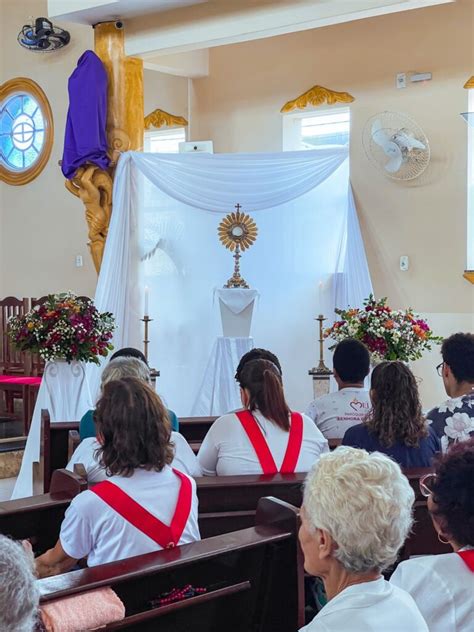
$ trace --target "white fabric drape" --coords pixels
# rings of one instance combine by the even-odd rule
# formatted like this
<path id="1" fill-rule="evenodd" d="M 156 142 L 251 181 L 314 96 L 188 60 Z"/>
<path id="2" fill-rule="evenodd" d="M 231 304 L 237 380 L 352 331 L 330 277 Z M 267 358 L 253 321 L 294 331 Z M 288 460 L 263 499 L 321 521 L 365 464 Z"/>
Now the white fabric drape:
<path id="1" fill-rule="evenodd" d="M 331 321 L 335 305 L 359 304 L 372 290 L 366 259 L 349 182 L 348 147 L 330 147 L 311 151 L 274 154 L 189 155 L 144 154 L 129 152 L 121 156 L 117 169 L 114 187 L 114 207 L 95 299 L 99 310 L 111 310 L 116 316 L 118 327 L 114 340 L 115 347 L 142 345 L 142 292 L 145 285 L 150 287 L 151 342 L 150 363 L 162 372 L 157 386 L 168 406 L 181 415 L 189 414 L 201 383 L 211 349 L 220 330 L 217 306 L 213 305 L 213 289 L 225 282 L 232 272 L 232 255 L 220 245 L 217 238 L 217 226 L 223 214 L 233 210 L 236 203 L 253 216 L 259 227 L 257 243 L 242 256 L 242 275 L 260 292 L 260 304 L 254 319 L 252 334 L 256 345 L 272 348 L 281 358 L 285 369 L 285 384 L 291 405 L 301 409 L 311 397 L 311 379 L 307 377 L 307 369 L 314 365 L 316 352 L 314 316 L 323 311 Z M 91 368 L 90 383 L 97 383 L 99 373 Z"/>

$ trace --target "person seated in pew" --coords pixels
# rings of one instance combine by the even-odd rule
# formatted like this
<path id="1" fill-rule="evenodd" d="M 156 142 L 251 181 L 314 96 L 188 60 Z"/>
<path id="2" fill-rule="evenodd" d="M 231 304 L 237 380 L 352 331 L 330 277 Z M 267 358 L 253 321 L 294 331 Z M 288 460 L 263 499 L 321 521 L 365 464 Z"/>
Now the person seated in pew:
<path id="1" fill-rule="evenodd" d="M 66 468 L 73 472 L 75 464 L 82 464 L 86 470 L 88 483 L 96 483 L 107 479 L 107 473 L 100 463 L 99 456 L 100 443 L 95 436 L 84 438 L 74 452 Z M 131 357 L 119 357 L 107 365 L 102 374 L 102 385 L 111 381 L 127 377 L 134 377 L 150 384 L 150 372 L 148 367 L 139 359 Z M 174 457 L 171 465 L 180 471 L 194 477 L 203 475 L 196 456 L 184 437 L 180 433 L 172 431 L 171 435 Z M 167 418 L 159 419 L 159 423 L 168 423 Z"/>
<path id="2" fill-rule="evenodd" d="M 278 358 L 275 354 L 268 350 L 261 348 L 253 348 L 242 356 L 237 367 L 235 375 L 235 379 L 239 384 L 242 371 L 245 365 L 249 362 L 256 360 L 267 360 L 273 363 L 277 368 L 279 372 L 280 376 L 282 376 L 282 370 L 280 362 Z"/>
<path id="3" fill-rule="evenodd" d="M 339 391 L 321 396 L 311 402 L 307 409 L 306 413 L 316 424 L 326 438 L 331 439 L 342 439 L 346 430 L 351 427 L 362 422 L 371 407 L 369 392 L 364 386 L 364 381 L 369 373 L 370 365 L 370 357 L 367 347 L 361 342 L 355 339 L 348 338 L 338 343 L 334 349 L 333 360 L 333 373 Z"/>
<path id="4" fill-rule="evenodd" d="M 427 420 L 440 438 L 443 451 L 451 444 L 457 441 L 465 440 L 474 435 L 474 333 L 456 333 L 443 341 L 441 349 L 442 363 L 437 366 L 437 370 L 443 381 L 445 389 L 449 399 L 428 413 Z"/>
<path id="5" fill-rule="evenodd" d="M 0 535 L 0 631 L 5 632 L 31 632 L 35 629 L 40 597 L 34 573 L 34 563 L 32 555 L 18 543 L 3 535 Z"/>
<path id="6" fill-rule="evenodd" d="M 147 360 L 142 352 L 136 348 L 127 347 L 117 351 L 111 356 L 110 361 L 104 369 L 101 378 L 101 389 L 107 381 L 124 377 L 137 377 L 145 380 L 149 383 L 151 383 L 150 371 Z M 95 437 L 96 433 L 93 414 L 95 410 L 89 410 L 83 416 L 80 421 L 79 432 L 81 440 L 90 437 Z M 168 413 L 172 426 L 172 430 L 179 431 L 179 424 L 177 416 L 173 411 L 168 409 Z M 146 367 L 141 367 L 135 363 L 126 361 L 126 360 L 135 359 L 141 361 Z"/>
<path id="7" fill-rule="evenodd" d="M 436 462 L 434 474 L 428 474 L 420 480 L 420 491 L 427 497 L 428 509 L 440 541 L 449 543 L 454 553 L 418 557 L 402 562 L 396 569 L 390 580 L 393 585 L 401 587 L 412 595 L 428 625 L 430 632 L 471 632 L 474 628 L 474 437 L 467 441 L 455 444 Z"/>
<path id="8" fill-rule="evenodd" d="M 372 401 L 372 409 L 363 423 L 349 428 L 345 434 L 341 444 L 363 449 L 382 452 L 393 458 L 402 468 L 431 467 L 433 456 L 441 450 L 440 441 L 433 429 L 427 423 L 423 416 L 416 380 L 411 370 L 401 361 L 385 361 L 376 366 L 372 372 L 370 396 Z"/>
<path id="9" fill-rule="evenodd" d="M 291 412 L 285 400 L 280 370 L 272 361 L 258 359 L 247 362 L 239 374 L 241 398 L 244 410 L 222 416 L 214 422 L 205 437 L 198 454 L 198 460 L 205 476 L 222 475 L 263 474 L 302 472 L 308 471 L 321 454 L 329 450 L 327 441 L 309 418 L 299 413 Z"/>
<path id="10" fill-rule="evenodd" d="M 414 492 L 399 466 L 384 454 L 340 446 L 332 453 L 322 456 L 308 476 L 305 486 L 299 538 L 303 553 L 305 571 L 323 580 L 328 602 L 309 624 L 302 628 L 299 632 L 428 632 L 428 628 L 413 599 L 408 593 L 386 581 L 381 572 L 395 562 L 397 553 L 411 529 Z"/>
<path id="11" fill-rule="evenodd" d="M 106 383 L 95 412 L 95 421 L 100 442 L 99 459 L 107 474 L 108 479 L 81 493 L 73 499 L 65 515 L 57 545 L 36 559 L 38 577 L 52 576 L 69 570 L 81 559 L 86 558 L 90 567 L 198 540 L 200 536 L 198 525 L 198 505 L 195 480 L 170 466 L 174 456 L 171 441 L 171 429 L 165 409 L 159 397 L 149 385 L 135 378 L 124 378 Z"/>

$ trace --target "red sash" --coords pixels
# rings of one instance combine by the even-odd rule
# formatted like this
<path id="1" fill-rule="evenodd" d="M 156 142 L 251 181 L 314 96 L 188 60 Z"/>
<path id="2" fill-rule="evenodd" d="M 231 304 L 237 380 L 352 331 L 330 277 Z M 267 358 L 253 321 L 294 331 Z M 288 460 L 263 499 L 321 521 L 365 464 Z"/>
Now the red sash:
<path id="1" fill-rule="evenodd" d="M 109 481 L 101 482 L 90 489 L 123 518 L 158 544 L 163 548 L 173 548 L 178 544 L 190 514 L 192 502 L 192 485 L 190 479 L 182 473 L 174 469 L 172 470 L 180 479 L 181 483 L 176 506 L 170 525 L 166 525 L 154 516 L 122 490 L 120 487 Z"/>
<path id="2" fill-rule="evenodd" d="M 459 551 L 457 552 L 469 569 L 470 571 L 474 573 L 474 550 L 465 550 L 463 551 Z"/>
<path id="3" fill-rule="evenodd" d="M 283 461 L 280 470 L 278 470 L 270 450 L 263 434 L 257 422 L 250 411 L 241 411 L 236 414 L 244 429 L 254 449 L 261 466 L 264 474 L 289 473 L 294 473 L 302 446 L 303 430 L 303 422 L 301 414 L 297 413 L 291 413 L 291 423 L 290 427 L 287 447 Z"/>

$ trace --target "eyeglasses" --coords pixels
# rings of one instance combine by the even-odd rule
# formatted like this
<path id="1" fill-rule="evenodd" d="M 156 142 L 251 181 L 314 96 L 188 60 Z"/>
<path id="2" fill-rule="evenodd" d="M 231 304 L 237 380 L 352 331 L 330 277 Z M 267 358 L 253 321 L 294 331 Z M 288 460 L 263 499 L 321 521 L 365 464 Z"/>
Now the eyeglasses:
<path id="1" fill-rule="evenodd" d="M 429 497 L 432 493 L 432 487 L 435 482 L 436 478 L 436 474 L 432 473 L 428 473 L 421 477 L 419 481 L 419 487 L 421 494 L 425 497 Z"/>
<path id="2" fill-rule="evenodd" d="M 438 374 L 438 375 L 442 377 L 442 373 L 444 365 L 444 362 L 441 362 L 438 366 L 437 364 L 436 370 Z"/>

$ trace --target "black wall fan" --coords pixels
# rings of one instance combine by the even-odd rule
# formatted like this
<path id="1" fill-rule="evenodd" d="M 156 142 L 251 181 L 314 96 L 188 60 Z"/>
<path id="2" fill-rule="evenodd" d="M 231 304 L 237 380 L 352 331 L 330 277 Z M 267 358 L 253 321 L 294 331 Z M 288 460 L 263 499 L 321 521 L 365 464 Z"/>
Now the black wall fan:
<path id="1" fill-rule="evenodd" d="M 70 36 L 69 32 L 59 27 L 53 25 L 51 21 L 44 17 L 40 17 L 35 20 L 34 25 L 24 25 L 18 35 L 17 39 L 21 46 L 29 50 L 41 52 L 52 52 L 66 46 L 70 40 Z"/>

